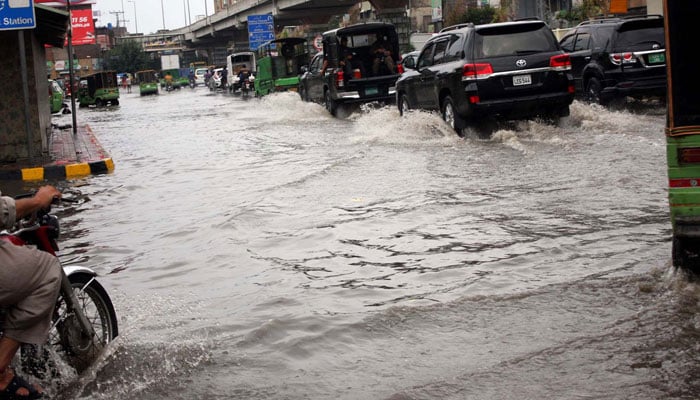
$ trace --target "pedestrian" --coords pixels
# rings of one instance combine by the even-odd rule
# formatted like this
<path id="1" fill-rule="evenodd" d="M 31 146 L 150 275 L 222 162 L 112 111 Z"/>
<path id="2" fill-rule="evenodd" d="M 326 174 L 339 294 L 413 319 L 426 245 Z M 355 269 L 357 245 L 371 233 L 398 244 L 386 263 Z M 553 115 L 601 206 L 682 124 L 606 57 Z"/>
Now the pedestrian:
<path id="1" fill-rule="evenodd" d="M 42 389 L 38 386 L 30 383 L 17 375 L 10 365 L 21 344 L 43 344 L 47 341 L 53 313 L 61 283 L 61 267 L 56 257 L 32 247 L 18 246 L 0 239 L 0 305 L 7 309 L 3 326 L 4 330 L 0 342 L 0 398 L 27 399 L 34 399 L 42 397 Z M 16 199 L 0 195 L 0 229 L 11 229 L 16 221 L 41 209 L 48 208 L 55 197 L 60 197 L 60 193 L 55 187 L 47 185 L 40 188 L 32 198 Z"/>

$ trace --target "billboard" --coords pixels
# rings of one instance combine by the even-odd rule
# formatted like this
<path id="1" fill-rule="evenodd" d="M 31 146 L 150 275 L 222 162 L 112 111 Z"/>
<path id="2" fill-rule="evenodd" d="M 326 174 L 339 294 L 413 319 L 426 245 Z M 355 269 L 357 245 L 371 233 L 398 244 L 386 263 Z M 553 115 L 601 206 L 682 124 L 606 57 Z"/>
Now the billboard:
<path id="1" fill-rule="evenodd" d="M 76 9 L 71 9 L 72 44 L 75 45 L 96 44 L 96 40 L 93 17 L 91 7 Z M 70 4 L 74 4 L 72 0 Z"/>

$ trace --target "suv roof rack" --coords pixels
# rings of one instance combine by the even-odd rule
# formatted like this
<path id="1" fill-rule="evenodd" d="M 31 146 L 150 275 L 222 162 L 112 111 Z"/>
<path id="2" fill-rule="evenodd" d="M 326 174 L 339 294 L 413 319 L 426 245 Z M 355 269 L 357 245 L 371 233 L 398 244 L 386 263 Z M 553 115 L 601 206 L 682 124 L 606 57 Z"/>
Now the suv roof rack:
<path id="1" fill-rule="evenodd" d="M 532 16 L 528 17 L 524 17 L 515 19 L 512 21 L 530 21 L 534 20 L 536 21 L 540 21 L 540 18 L 535 16 Z"/>
<path id="2" fill-rule="evenodd" d="M 649 14 L 647 15 L 637 15 L 615 16 L 599 16 L 589 20 L 583 21 L 578 25 L 583 25 L 600 24 L 614 22 L 620 22 L 624 20 L 639 19 L 659 19 L 664 17 L 658 14 Z"/>
<path id="3" fill-rule="evenodd" d="M 470 27 L 474 27 L 474 24 L 471 22 L 467 22 L 469 23 L 465 23 L 449 26 L 444 28 L 439 31 L 439 33 L 441 33 L 453 30 Z"/>

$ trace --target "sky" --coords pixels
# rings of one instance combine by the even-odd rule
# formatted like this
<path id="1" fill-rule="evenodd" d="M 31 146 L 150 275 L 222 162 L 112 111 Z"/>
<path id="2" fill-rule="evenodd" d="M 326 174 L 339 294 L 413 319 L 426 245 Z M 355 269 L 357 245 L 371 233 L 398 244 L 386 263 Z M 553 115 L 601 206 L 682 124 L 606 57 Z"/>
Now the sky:
<path id="1" fill-rule="evenodd" d="M 187 26 L 190 19 L 194 23 L 199 16 L 205 16 L 205 9 L 209 15 L 213 14 L 214 7 L 213 0 L 96 0 L 93 6 L 93 12 L 99 10 L 101 14 L 96 24 L 98 26 L 107 26 L 109 22 L 113 26 L 117 26 L 117 16 L 127 22 L 120 21 L 120 27 L 125 24 L 129 33 L 135 33 L 138 27 L 138 33 L 154 33 L 165 25 L 165 29 L 174 29 Z M 189 5 L 189 14 L 186 12 Z M 113 14 L 117 11 L 121 14 Z"/>

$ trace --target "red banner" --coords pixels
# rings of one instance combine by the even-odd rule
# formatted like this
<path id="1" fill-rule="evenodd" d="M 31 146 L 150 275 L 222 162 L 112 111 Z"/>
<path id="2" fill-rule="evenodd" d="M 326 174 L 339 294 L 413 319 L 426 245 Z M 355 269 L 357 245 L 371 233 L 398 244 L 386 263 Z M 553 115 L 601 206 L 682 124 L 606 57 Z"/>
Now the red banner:
<path id="1" fill-rule="evenodd" d="M 72 40 L 73 45 L 96 44 L 94 23 L 93 20 L 91 7 L 80 9 L 72 9 L 71 12 Z"/>

